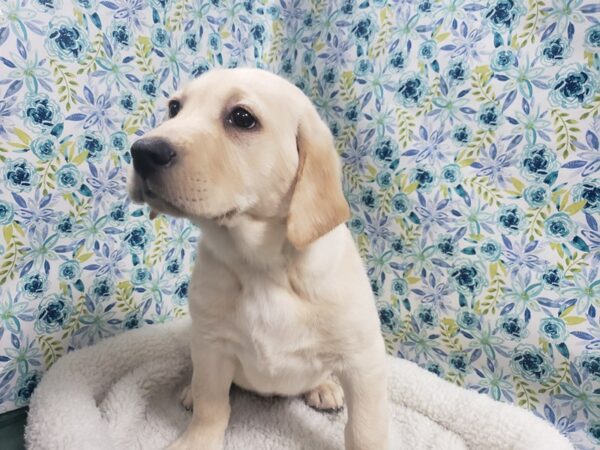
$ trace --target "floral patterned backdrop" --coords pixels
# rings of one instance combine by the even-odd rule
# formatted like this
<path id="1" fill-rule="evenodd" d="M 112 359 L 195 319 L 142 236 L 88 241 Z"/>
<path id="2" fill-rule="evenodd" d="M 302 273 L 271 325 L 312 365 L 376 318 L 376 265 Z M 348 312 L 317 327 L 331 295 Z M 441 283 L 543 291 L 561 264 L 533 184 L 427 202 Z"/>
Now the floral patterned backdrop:
<path id="1" fill-rule="evenodd" d="M 1 0 L 0 11 L 0 412 L 25 405 L 45 369 L 64 353 L 122 331 L 184 314 L 190 266 L 199 232 L 185 222 L 162 217 L 150 222 L 147 210 L 128 203 L 124 169 L 130 161 L 129 144 L 163 118 L 164 97 L 186 81 L 215 66 L 249 65 L 269 68 L 292 80 L 312 98 L 336 137 L 344 165 L 344 186 L 354 214 L 349 224 L 368 269 L 389 351 L 417 363 L 453 382 L 535 411 L 584 449 L 600 445 L 600 224 L 600 4 L 591 0 L 402 0 L 276 0 Z"/>

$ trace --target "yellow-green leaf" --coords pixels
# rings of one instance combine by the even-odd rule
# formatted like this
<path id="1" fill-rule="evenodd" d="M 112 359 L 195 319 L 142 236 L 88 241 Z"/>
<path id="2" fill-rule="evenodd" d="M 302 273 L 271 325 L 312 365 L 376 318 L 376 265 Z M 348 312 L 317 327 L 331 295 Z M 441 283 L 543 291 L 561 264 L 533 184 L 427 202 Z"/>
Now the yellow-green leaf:
<path id="1" fill-rule="evenodd" d="M 572 317 L 568 317 L 564 318 L 565 323 L 568 325 L 575 325 L 580 324 L 586 322 L 586 318 L 582 317 L 570 316 Z"/>
<path id="2" fill-rule="evenodd" d="M 573 215 L 582 210 L 585 205 L 586 205 L 587 201 L 587 200 L 583 199 L 570 205 L 566 208 L 563 210 L 570 215 Z"/>

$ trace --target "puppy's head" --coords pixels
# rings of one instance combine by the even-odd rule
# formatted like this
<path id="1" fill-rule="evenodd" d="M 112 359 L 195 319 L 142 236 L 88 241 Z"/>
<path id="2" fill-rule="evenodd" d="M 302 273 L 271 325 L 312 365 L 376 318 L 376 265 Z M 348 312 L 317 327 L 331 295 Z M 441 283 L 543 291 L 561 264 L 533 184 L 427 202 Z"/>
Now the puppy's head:
<path id="1" fill-rule="evenodd" d="M 260 218 L 279 218 L 287 223 L 287 238 L 297 248 L 303 248 L 347 219 L 349 210 L 341 189 L 339 160 L 329 131 L 306 96 L 292 84 L 271 73 L 256 69 L 213 70 L 191 82 L 168 100 L 168 119 L 133 144 L 131 148 L 133 163 L 129 185 L 130 197 L 137 202 L 146 202 L 154 209 L 171 215 L 186 217 L 196 221 L 211 220 L 226 224 L 238 215 L 247 214 Z"/>

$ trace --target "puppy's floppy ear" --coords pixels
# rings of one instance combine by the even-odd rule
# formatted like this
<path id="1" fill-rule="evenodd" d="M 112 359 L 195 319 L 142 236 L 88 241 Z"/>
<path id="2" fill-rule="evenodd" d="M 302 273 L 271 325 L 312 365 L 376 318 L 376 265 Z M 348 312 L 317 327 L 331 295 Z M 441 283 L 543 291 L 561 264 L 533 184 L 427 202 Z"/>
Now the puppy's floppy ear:
<path id="1" fill-rule="evenodd" d="M 348 220 L 350 215 L 349 207 L 343 194 L 341 179 L 340 161 L 334 146 L 333 138 L 326 124 L 322 121 L 314 107 L 309 103 L 301 116 L 297 133 L 297 145 L 299 156 L 299 164 L 289 212 L 287 219 L 287 238 L 297 250 L 302 249 L 340 224 Z"/>

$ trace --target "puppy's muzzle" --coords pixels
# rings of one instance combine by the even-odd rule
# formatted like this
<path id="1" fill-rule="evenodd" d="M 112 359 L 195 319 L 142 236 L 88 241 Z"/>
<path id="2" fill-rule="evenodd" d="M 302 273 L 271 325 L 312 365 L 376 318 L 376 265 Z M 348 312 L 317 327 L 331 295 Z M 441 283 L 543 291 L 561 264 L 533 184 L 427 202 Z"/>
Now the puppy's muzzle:
<path id="1" fill-rule="evenodd" d="M 159 170 L 171 164 L 177 154 L 171 146 L 168 141 L 160 138 L 143 138 L 136 141 L 131 148 L 131 154 L 135 171 L 143 178 L 148 178 Z"/>

